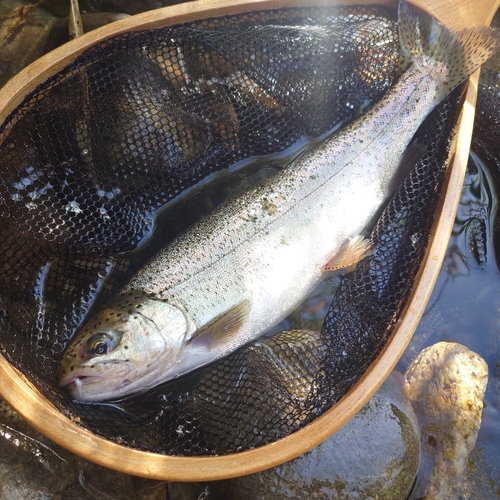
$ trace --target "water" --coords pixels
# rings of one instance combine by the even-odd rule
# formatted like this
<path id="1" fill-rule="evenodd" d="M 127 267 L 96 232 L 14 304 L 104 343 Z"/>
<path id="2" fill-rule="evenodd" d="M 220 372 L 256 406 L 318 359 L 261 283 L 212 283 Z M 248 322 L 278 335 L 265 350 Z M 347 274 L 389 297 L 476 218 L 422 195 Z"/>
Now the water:
<path id="1" fill-rule="evenodd" d="M 408 349 L 397 366 L 398 371 L 404 372 L 412 358 L 424 347 L 442 341 L 451 341 L 463 344 L 483 357 L 489 366 L 489 380 L 485 397 L 485 408 L 476 446 L 472 453 L 466 477 L 470 483 L 463 498 L 497 498 L 500 494 L 500 268 L 496 261 L 492 239 L 497 203 L 492 179 L 483 160 L 472 151 L 471 160 L 462 191 L 458 212 L 441 271 L 423 317 Z"/>

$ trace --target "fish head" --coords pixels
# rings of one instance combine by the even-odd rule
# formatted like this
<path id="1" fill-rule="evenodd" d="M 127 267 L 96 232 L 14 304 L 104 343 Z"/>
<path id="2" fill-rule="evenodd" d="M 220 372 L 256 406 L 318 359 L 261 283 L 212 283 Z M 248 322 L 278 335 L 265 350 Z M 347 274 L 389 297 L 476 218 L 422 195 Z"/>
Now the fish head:
<path id="1" fill-rule="evenodd" d="M 159 376 L 175 363 L 187 332 L 188 324 L 185 314 L 180 308 L 167 302 L 144 295 L 136 294 L 126 294 L 121 296 L 95 316 L 77 335 L 68 347 L 59 364 L 59 385 L 66 388 L 75 400 L 90 402 L 121 398 L 125 395 L 146 390 L 154 385 Z"/>

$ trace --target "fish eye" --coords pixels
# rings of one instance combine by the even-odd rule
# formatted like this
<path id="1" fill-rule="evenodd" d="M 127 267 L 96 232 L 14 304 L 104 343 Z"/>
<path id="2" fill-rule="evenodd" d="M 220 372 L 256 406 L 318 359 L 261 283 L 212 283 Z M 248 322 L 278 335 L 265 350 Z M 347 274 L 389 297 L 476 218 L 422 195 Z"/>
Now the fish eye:
<path id="1" fill-rule="evenodd" d="M 113 336 L 103 332 L 99 332 L 90 336 L 87 342 L 87 347 L 91 354 L 96 355 L 105 355 L 114 347 L 115 343 Z"/>
<path id="2" fill-rule="evenodd" d="M 93 347 L 93 353 L 99 355 L 106 354 L 108 351 L 108 344 L 105 342 L 97 342 Z"/>

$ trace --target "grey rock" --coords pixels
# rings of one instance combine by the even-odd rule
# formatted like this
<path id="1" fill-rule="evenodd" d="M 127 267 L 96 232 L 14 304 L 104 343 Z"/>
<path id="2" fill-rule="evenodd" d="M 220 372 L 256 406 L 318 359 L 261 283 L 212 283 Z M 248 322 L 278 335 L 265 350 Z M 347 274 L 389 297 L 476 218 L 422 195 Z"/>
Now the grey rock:
<path id="1" fill-rule="evenodd" d="M 21 498 L 26 500 L 44 498 L 51 499 L 62 493 L 76 478 L 75 472 L 68 461 L 51 448 L 40 441 L 3 423 L 0 423 L 0 498 L 7 500 Z"/>
<path id="2" fill-rule="evenodd" d="M 84 31 L 85 33 L 106 25 L 116 21 L 130 17 L 128 14 L 120 13 L 98 12 L 100 13 L 94 13 L 82 14 L 82 20 Z"/>
<path id="3" fill-rule="evenodd" d="M 97 11 L 121 12 L 129 14 L 135 14 L 149 10 L 155 9 L 181 3 L 183 3 L 185 0 L 115 0 L 80 0 L 80 9 L 83 11 L 87 10 L 88 12 Z"/>
<path id="4" fill-rule="evenodd" d="M 68 22 L 67 17 L 61 19 L 47 11 L 45 3 L 27 9 L 22 0 L 5 0 L 0 3 L 0 87 L 25 67 L 51 50 L 69 41 Z M 82 20 L 85 33 L 115 21 L 128 17 L 128 14 L 100 12 L 83 14 Z"/>
<path id="5" fill-rule="evenodd" d="M 5 0 L 0 7 L 0 87 L 4 85 L 10 78 L 26 66 L 43 55 L 51 49 L 50 34 L 58 19 L 47 11 L 40 5 L 30 8 L 25 8 L 26 4 L 18 0 Z"/>
<path id="6" fill-rule="evenodd" d="M 164 483 L 150 480 L 143 480 L 105 468 L 82 459 L 63 449 L 36 431 L 0 398 L 0 500 L 59 500 L 63 499 L 80 500 L 96 500 L 113 498 L 113 500 L 162 500 L 166 498 L 166 487 Z"/>

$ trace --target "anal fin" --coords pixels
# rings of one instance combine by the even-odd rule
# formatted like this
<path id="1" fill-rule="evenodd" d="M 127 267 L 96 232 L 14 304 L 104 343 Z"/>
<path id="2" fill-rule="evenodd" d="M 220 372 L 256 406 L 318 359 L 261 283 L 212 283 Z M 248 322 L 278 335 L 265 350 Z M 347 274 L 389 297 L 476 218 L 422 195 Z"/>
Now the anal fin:
<path id="1" fill-rule="evenodd" d="M 333 256 L 323 268 L 324 272 L 333 271 L 353 266 L 366 257 L 372 254 L 373 248 L 370 240 L 358 234 L 342 245 L 338 252 Z"/>
<path id="2" fill-rule="evenodd" d="M 201 345 L 209 349 L 215 346 L 231 342 L 237 336 L 240 329 L 247 320 L 250 307 L 249 301 L 245 300 L 217 317 L 209 323 L 201 328 L 196 332 L 191 340 L 192 344 L 197 345 Z"/>

